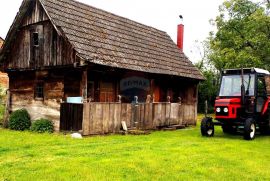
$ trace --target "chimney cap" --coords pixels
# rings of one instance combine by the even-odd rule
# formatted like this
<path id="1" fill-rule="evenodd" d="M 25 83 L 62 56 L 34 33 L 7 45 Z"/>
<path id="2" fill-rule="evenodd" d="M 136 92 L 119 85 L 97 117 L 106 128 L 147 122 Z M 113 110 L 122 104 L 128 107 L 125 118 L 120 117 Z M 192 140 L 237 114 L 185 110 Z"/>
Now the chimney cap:
<path id="1" fill-rule="evenodd" d="M 183 21 L 183 16 L 181 15 L 179 15 L 180 20 L 180 24 L 184 24 L 183 23 L 184 19 Z"/>

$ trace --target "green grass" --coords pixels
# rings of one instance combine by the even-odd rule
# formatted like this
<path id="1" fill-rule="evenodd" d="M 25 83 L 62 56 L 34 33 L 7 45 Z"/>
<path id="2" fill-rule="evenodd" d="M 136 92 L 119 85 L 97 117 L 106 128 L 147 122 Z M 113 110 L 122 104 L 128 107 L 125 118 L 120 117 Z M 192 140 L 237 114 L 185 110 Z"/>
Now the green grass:
<path id="1" fill-rule="evenodd" d="M 145 136 L 126 136 L 116 135 L 112 136 L 90 137 L 80 140 L 71 139 L 70 136 L 61 135 L 37 134 L 29 132 L 18 132 L 0 129 L 0 180 L 18 180 L 22 181 L 39 180 L 147 180 L 253 180 L 270 180 L 270 136 L 259 136 L 253 141 L 244 141 L 241 136 L 232 136 L 223 134 L 220 128 L 216 129 L 216 134 L 214 138 L 205 138 L 201 137 L 199 127 L 184 130 L 152 132 L 154 133 Z"/>

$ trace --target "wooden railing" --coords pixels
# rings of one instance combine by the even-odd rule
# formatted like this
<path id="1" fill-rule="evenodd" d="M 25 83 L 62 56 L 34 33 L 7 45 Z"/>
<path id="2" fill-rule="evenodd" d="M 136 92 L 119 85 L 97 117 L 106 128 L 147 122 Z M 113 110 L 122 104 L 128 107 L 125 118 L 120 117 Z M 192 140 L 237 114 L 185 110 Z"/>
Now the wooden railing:
<path id="1" fill-rule="evenodd" d="M 139 103 L 135 104 L 121 103 L 98 103 L 83 103 L 83 114 L 82 129 L 84 135 L 91 135 L 112 133 L 116 133 L 120 131 L 122 126 L 122 121 L 124 121 L 129 129 L 140 129 L 144 130 L 151 129 L 156 129 L 159 127 L 174 125 L 196 125 L 196 116 L 197 116 L 195 104 L 190 104 L 168 103 Z"/>

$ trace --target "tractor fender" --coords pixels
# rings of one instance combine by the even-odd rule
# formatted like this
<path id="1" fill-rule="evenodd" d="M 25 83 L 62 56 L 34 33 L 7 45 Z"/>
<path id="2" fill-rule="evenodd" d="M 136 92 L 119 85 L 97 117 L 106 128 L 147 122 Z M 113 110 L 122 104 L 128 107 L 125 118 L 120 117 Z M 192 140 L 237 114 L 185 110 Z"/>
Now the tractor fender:
<path id="1" fill-rule="evenodd" d="M 261 115 L 263 115 L 267 112 L 269 103 L 270 103 L 270 97 L 268 97 L 263 107 Z"/>

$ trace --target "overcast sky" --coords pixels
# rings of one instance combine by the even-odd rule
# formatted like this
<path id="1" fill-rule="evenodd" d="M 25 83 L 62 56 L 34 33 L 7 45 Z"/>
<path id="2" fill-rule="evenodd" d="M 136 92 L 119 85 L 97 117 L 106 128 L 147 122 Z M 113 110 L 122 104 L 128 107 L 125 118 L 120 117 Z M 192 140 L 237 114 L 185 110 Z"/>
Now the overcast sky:
<path id="1" fill-rule="evenodd" d="M 215 18 L 218 14 L 218 8 L 224 0 L 79 0 L 79 1 L 93 6 L 113 13 L 136 21 L 156 28 L 167 32 L 176 43 L 177 30 L 177 26 L 180 22 L 179 15 L 181 14 L 184 18 L 185 31 L 184 46 L 184 52 L 189 57 L 192 62 L 196 62 L 200 57 L 199 53 L 197 50 L 195 40 L 202 41 L 206 39 L 210 31 L 215 29 L 209 24 L 209 20 Z M 22 0 L 0 0 L 0 36 L 4 39 L 20 7 Z"/>

